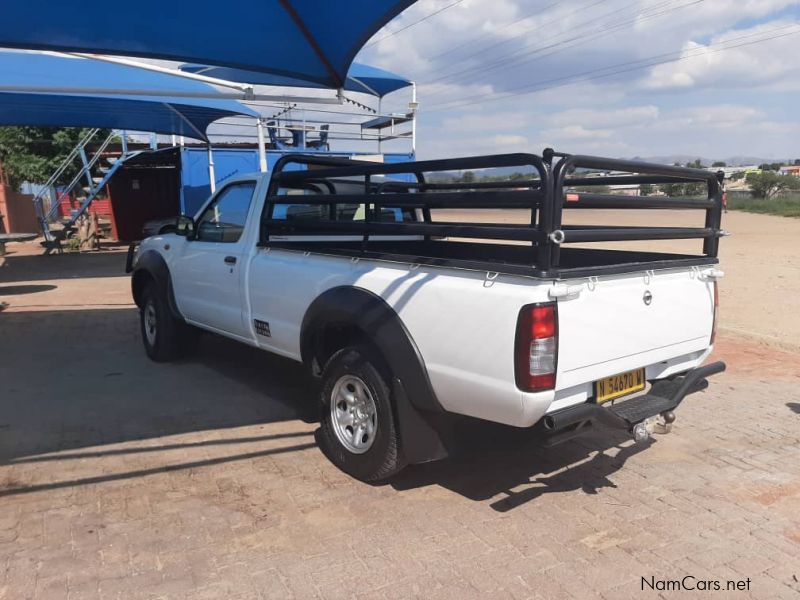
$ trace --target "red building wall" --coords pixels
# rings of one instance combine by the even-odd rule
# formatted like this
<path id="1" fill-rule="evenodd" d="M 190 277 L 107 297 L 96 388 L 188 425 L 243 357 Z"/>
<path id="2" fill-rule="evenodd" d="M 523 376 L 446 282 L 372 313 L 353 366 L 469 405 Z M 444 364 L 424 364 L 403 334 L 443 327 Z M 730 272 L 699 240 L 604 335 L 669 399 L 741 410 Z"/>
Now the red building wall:
<path id="1" fill-rule="evenodd" d="M 138 168 L 126 166 L 115 173 L 109 183 L 108 192 L 112 225 L 112 236 L 119 241 L 126 242 L 142 239 L 142 227 L 146 221 L 162 218 L 176 217 L 180 211 L 180 188 L 179 169 L 174 167 L 155 168 L 151 167 Z"/>
<path id="2" fill-rule="evenodd" d="M 3 216 L 3 227 L 6 233 L 38 233 L 40 229 L 37 219 L 31 195 L 20 194 L 7 185 L 0 184 L 0 212 Z"/>

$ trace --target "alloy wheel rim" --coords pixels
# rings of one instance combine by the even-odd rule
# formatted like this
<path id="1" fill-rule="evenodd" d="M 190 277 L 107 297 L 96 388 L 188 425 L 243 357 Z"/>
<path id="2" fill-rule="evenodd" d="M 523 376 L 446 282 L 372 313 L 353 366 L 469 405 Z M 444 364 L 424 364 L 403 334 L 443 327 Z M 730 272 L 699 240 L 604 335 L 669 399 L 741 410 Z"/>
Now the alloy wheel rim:
<path id="1" fill-rule="evenodd" d="M 354 454 L 363 454 L 371 448 L 377 433 L 377 408 L 372 394 L 369 388 L 363 380 L 353 375 L 343 375 L 334 385 L 330 400 L 331 421 L 335 435 L 341 444 L 350 452 Z"/>
<path id="2" fill-rule="evenodd" d="M 152 302 L 148 302 L 144 311 L 144 328 L 146 339 L 151 346 L 155 346 L 157 331 L 157 317 L 155 307 Z"/>

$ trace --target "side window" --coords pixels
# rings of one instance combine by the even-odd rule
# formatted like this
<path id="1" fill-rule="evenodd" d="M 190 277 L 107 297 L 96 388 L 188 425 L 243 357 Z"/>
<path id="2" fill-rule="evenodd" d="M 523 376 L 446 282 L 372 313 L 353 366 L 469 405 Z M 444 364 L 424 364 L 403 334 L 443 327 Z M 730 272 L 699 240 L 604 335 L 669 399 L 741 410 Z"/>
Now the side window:
<path id="1" fill-rule="evenodd" d="M 255 182 L 244 182 L 226 187 L 205 210 L 198 221 L 197 230 L 197 240 L 228 243 L 234 243 L 238 241 L 243 233 L 250 205 L 255 189 Z"/>

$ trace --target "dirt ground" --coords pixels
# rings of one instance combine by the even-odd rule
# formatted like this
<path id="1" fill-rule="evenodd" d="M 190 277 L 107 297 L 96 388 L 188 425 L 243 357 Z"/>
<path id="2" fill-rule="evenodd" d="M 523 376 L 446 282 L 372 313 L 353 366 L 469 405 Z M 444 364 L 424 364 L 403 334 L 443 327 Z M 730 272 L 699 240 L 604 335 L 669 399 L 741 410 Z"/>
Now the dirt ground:
<path id="1" fill-rule="evenodd" d="M 776 599 L 800 597 L 800 350 L 800 221 L 730 212 L 724 226 L 735 234 L 722 242 L 723 323 L 715 354 L 729 363 L 728 371 L 682 405 L 673 431 L 644 447 L 605 430 L 546 450 L 526 431 L 480 425 L 472 449 L 451 460 L 410 468 L 389 485 L 367 486 L 337 471 L 316 449 L 314 398 L 297 365 L 211 335 L 203 336 L 194 356 L 175 364 L 155 365 L 144 357 L 120 251 L 41 258 L 35 245 L 13 245 L 0 266 L 0 301 L 9 304 L 0 314 L 0 599 L 47 598 L 249 599 L 284 598 L 515 598 L 570 599 L 681 598 L 687 592 L 663 590 L 663 581 L 719 581 L 723 590 L 702 597 Z M 730 580 L 740 591 L 725 591 Z"/>

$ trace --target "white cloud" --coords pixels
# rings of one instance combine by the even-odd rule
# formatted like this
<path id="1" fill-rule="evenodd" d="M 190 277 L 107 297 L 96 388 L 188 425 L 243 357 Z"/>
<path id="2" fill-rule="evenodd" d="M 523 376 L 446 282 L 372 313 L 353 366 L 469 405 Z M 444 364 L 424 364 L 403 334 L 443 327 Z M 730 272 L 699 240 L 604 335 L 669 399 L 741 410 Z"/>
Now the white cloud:
<path id="1" fill-rule="evenodd" d="M 657 119 L 659 115 L 659 107 L 652 105 L 645 106 L 634 106 L 617 109 L 602 109 L 598 108 L 588 109 L 571 109 L 552 115 L 549 120 L 555 125 L 560 126 L 571 125 L 577 123 L 587 123 L 597 127 L 627 127 L 650 123 Z"/>
<path id="2" fill-rule="evenodd" d="M 581 140 L 589 140 L 608 139 L 613 135 L 613 131 L 601 129 L 587 128 L 582 125 L 566 125 L 557 129 L 550 129 L 542 131 L 542 135 L 548 139 L 552 139 L 568 141 Z"/>
<path id="3" fill-rule="evenodd" d="M 777 82 L 798 69 L 796 58 L 800 26 L 797 22 L 781 20 L 742 30 L 729 31 L 711 38 L 710 43 L 704 44 L 688 40 L 683 47 L 680 61 L 659 65 L 653 68 L 643 84 L 647 89 L 659 89 L 722 86 L 731 88 Z M 751 43 L 774 36 L 770 43 Z"/>
<path id="4" fill-rule="evenodd" d="M 496 135 L 492 138 L 492 144 L 497 148 L 505 149 L 505 151 L 517 151 L 521 148 L 527 147 L 528 141 L 527 137 L 521 135 L 507 134 L 502 134 Z"/>
<path id="5" fill-rule="evenodd" d="M 358 60 L 388 68 L 418 81 L 421 106 L 417 149 L 422 158 L 503 151 L 540 151 L 546 144 L 572 151 L 620 156 L 674 154 L 692 154 L 723 158 L 733 154 L 800 155 L 796 108 L 800 34 L 717 52 L 719 48 L 774 35 L 777 28 L 788 27 L 800 19 L 799 0 L 640 0 L 635 3 L 538 0 L 467 0 L 364 51 Z M 453 0 L 420 0 L 386 31 L 396 30 L 448 4 Z M 639 69 L 626 68 L 650 63 L 659 57 L 688 56 L 686 60 Z M 510 96 L 508 90 L 534 91 Z M 595 76 L 617 70 L 611 78 Z"/>

